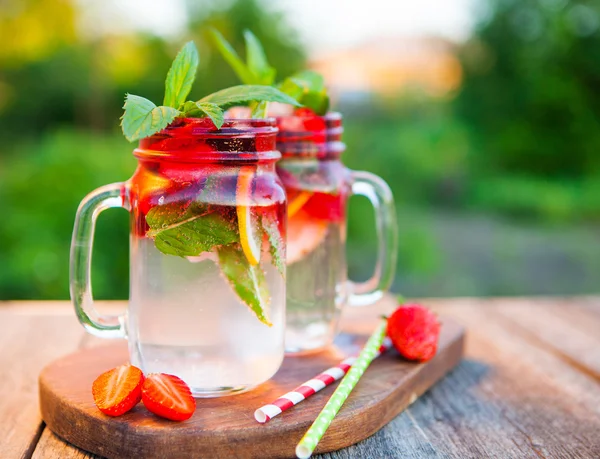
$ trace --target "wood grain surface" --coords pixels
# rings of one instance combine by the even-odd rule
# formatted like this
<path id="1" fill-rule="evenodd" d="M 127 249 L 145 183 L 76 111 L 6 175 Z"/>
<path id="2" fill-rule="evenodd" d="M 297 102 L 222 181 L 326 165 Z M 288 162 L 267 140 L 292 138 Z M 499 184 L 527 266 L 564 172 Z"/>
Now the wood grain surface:
<path id="1" fill-rule="evenodd" d="M 597 371 L 600 354 L 600 296 L 566 298 L 512 298 L 490 299 L 470 298 L 421 300 L 445 316 L 450 316 L 467 328 L 466 357 L 458 367 L 374 435 L 343 450 L 316 456 L 321 459 L 442 458 L 600 458 L 600 378 Z M 0 302 L 0 359 L 2 366 L 0 385 L 0 458 L 50 459 L 99 458 L 64 442 L 45 428 L 38 413 L 37 380 L 40 371 L 48 363 L 77 349 L 107 343 L 85 334 L 76 320 L 69 302 Z M 348 308 L 343 319 L 350 323 L 366 311 L 374 315 L 389 311 L 391 304 L 389 299 L 376 306 L 363 309 Z M 123 309 L 123 303 L 106 303 L 107 309 Z"/>
<path id="2" fill-rule="evenodd" d="M 303 357 L 288 357 L 272 379 L 251 391 L 236 396 L 197 400 L 197 411 L 191 419 L 182 423 L 174 423 L 154 416 L 140 404 L 124 416 L 113 418 L 103 415 L 94 405 L 90 390 L 93 380 L 103 372 L 128 361 L 126 342 L 86 349 L 56 360 L 46 367 L 40 374 L 40 404 L 42 417 L 49 429 L 60 437 L 83 449 L 112 459 L 123 458 L 156 457 L 167 459 L 190 458 L 238 459 L 294 457 L 295 446 L 322 409 L 335 387 L 329 387 L 265 424 L 258 424 L 252 416 L 256 408 L 272 401 L 359 350 L 378 323 L 378 317 L 368 317 L 352 326 L 356 334 L 340 333 L 336 346 L 327 351 Z M 464 329 L 451 319 L 442 319 L 442 330 L 438 352 L 432 361 L 422 364 L 404 361 L 393 349 L 374 361 L 350 396 L 318 446 L 317 452 L 334 451 L 351 445 L 375 433 L 461 361 L 463 351 Z"/>

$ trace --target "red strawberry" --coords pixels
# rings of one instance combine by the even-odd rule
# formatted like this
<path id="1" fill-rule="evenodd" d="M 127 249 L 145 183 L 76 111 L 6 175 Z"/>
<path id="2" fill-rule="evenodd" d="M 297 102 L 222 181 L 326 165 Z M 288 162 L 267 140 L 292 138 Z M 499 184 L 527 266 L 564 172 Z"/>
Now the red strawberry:
<path id="1" fill-rule="evenodd" d="M 304 206 L 304 210 L 311 216 L 315 218 L 335 222 L 342 221 L 345 216 L 345 197 L 341 194 L 331 194 L 315 192 L 312 197 L 308 200 Z"/>
<path id="2" fill-rule="evenodd" d="M 187 384 L 177 376 L 160 373 L 155 373 L 147 376 L 142 387 L 142 400 L 147 409 L 158 416 L 175 421 L 181 421 L 189 419 L 195 411 L 196 403 Z"/>
<path id="3" fill-rule="evenodd" d="M 142 399 L 141 390 L 144 379 L 142 371 L 137 367 L 130 365 L 122 365 L 100 375 L 93 383 L 92 390 L 94 401 L 99 410 L 110 416 L 120 416 L 133 408 Z"/>
<path id="4" fill-rule="evenodd" d="M 394 346 L 401 355 L 410 360 L 425 361 L 429 360 L 435 356 L 440 332 L 440 325 L 434 313 L 423 306 L 416 304 L 406 304 L 398 308 L 388 319 L 387 332 Z"/>

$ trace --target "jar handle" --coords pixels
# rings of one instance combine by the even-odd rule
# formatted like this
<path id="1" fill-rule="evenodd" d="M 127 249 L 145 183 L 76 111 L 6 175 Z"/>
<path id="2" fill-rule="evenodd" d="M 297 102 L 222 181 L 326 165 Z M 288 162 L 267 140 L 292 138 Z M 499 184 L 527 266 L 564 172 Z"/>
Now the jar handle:
<path id="1" fill-rule="evenodd" d="M 126 337 L 124 321 L 124 315 L 112 316 L 102 315 L 97 312 L 94 305 L 91 282 L 91 269 L 94 233 L 96 220 L 100 213 L 109 208 L 121 208 L 130 209 L 128 187 L 127 183 L 113 183 L 99 188 L 88 194 L 81 202 L 77 210 L 71 245 L 70 258 L 70 289 L 71 299 L 74 305 L 78 319 L 85 329 L 91 334 L 105 338 L 122 338 Z"/>
<path id="2" fill-rule="evenodd" d="M 376 175 L 362 171 L 350 171 L 352 195 L 358 195 L 366 197 L 374 207 L 375 215 L 376 231 L 378 242 L 377 259 L 373 275 L 367 281 L 359 283 L 349 282 L 350 289 L 347 303 L 352 306 L 360 306 L 372 304 L 381 299 L 384 293 L 392 284 L 395 272 L 397 253 L 397 223 L 392 192 L 386 182 Z"/>

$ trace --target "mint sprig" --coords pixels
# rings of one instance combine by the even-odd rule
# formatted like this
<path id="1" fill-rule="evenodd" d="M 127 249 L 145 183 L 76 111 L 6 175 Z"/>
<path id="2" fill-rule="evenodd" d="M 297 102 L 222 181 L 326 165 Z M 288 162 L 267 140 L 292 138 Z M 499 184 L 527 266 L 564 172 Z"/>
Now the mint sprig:
<path id="1" fill-rule="evenodd" d="M 199 63 L 199 56 L 194 42 L 192 41 L 185 44 L 174 60 L 169 70 L 165 83 L 165 94 L 163 104 L 168 107 L 178 108 L 184 103 L 191 90 L 196 74 Z"/>
<path id="2" fill-rule="evenodd" d="M 189 256 L 197 256 L 204 252 L 212 251 L 215 247 L 239 242 L 239 235 L 235 226 L 208 206 L 194 202 L 186 207 L 182 208 L 180 203 L 173 203 L 151 207 L 146 216 L 146 220 L 150 228 L 146 235 L 150 238 L 154 238 L 156 247 L 163 253 L 182 257 Z"/>
<path id="3" fill-rule="evenodd" d="M 272 324 L 268 318 L 269 314 L 268 308 L 271 301 L 268 290 L 265 275 L 259 265 L 254 266 L 250 264 L 239 245 L 230 245 L 217 248 L 218 258 L 222 273 L 230 283 L 240 299 L 254 312 L 259 320 L 267 325 L 271 326 Z"/>
<path id="4" fill-rule="evenodd" d="M 146 235 L 154 239 L 156 248 L 164 254 L 183 257 L 197 256 L 205 252 L 216 252 L 220 269 L 226 279 L 243 303 L 252 310 L 260 321 L 270 326 L 269 313 L 270 298 L 265 275 L 260 266 L 254 266 L 250 264 L 241 247 L 238 227 L 208 205 L 194 201 L 183 206 L 179 202 L 155 206 L 147 212 L 146 221 L 150 228 Z"/>
<path id="5" fill-rule="evenodd" d="M 257 84 L 273 86 L 295 99 L 299 104 L 311 109 L 318 115 L 324 115 L 329 109 L 330 101 L 325 86 L 323 77 L 316 72 L 308 70 L 301 71 L 285 79 L 279 83 L 275 85 L 276 71 L 268 62 L 263 48 L 260 42 L 252 32 L 248 30 L 243 31 L 246 47 L 246 63 L 242 60 L 227 40 L 215 29 L 211 29 L 211 35 L 216 47 L 240 79 L 245 84 Z M 253 117 L 264 117 L 266 112 L 266 103 L 261 103 L 253 106 Z"/>
<path id="6" fill-rule="evenodd" d="M 288 95 L 271 86 L 256 83 L 237 86 L 219 91 L 204 97 L 198 101 L 186 101 L 194 81 L 199 63 L 199 56 L 194 43 L 190 41 L 184 45 L 169 69 L 165 83 L 165 97 L 162 106 L 157 106 L 149 100 L 139 96 L 127 94 L 124 108 L 124 113 L 121 119 L 121 127 L 126 138 L 130 141 L 135 141 L 152 135 L 162 130 L 177 118 L 182 117 L 209 117 L 217 129 L 221 128 L 224 122 L 224 111 L 231 106 L 253 103 L 258 107 L 269 101 L 275 101 L 299 106 L 298 102 Z M 264 54 L 259 47 L 258 41 L 254 37 L 251 65 L 256 69 L 262 66 L 265 60 Z"/>
<path id="7" fill-rule="evenodd" d="M 237 218 L 219 212 L 216 206 L 207 203 L 218 202 L 219 185 L 217 177 L 211 176 L 203 183 L 201 192 L 188 202 L 175 202 L 152 207 L 146 214 L 146 221 L 149 227 L 146 236 L 153 239 L 157 249 L 166 255 L 185 257 L 194 257 L 206 252 L 216 253 L 219 266 L 223 275 L 241 301 L 247 305 L 263 323 L 270 325 L 268 310 L 270 301 L 266 278 L 260 265 L 254 266 L 250 264 L 241 246 Z M 169 69 L 165 83 L 165 94 L 162 106 L 156 106 L 151 100 L 127 93 L 121 125 L 127 140 L 133 141 L 150 136 L 162 130 L 179 117 L 209 117 L 219 130 L 224 122 L 224 110 L 231 106 L 252 103 L 255 113 L 265 115 L 267 101 L 275 101 L 299 106 L 296 100 L 272 86 L 254 82 L 217 91 L 197 101 L 186 101 L 194 81 L 199 62 L 198 52 L 193 42 L 187 42 L 180 51 Z M 255 72 L 262 72 L 262 81 L 271 81 L 269 75 L 275 71 L 266 68 L 266 59 L 259 42 L 250 34 L 247 38 L 250 49 L 248 65 Z M 263 228 L 268 234 L 273 261 L 283 270 L 282 251 L 284 247 L 273 231 L 277 231 L 276 225 Z M 263 229 L 256 223 L 257 244 L 262 243 Z"/>
<path id="8" fill-rule="evenodd" d="M 146 137 L 165 128 L 176 118 L 180 116 L 180 112 L 176 109 L 166 106 L 157 106 L 149 100 L 139 96 L 128 94 L 126 96 L 124 107 L 125 112 L 122 118 L 122 128 L 126 138 L 131 141 Z"/>
<path id="9" fill-rule="evenodd" d="M 322 75 L 310 70 L 304 70 L 293 75 L 282 81 L 278 86 L 281 91 L 291 96 L 302 105 L 309 108 L 319 115 L 323 115 L 328 111 L 330 102 Z"/>
<path id="10" fill-rule="evenodd" d="M 301 105 L 295 99 L 275 88 L 270 86 L 258 85 L 240 85 L 227 88 L 216 92 L 202 98 L 199 102 L 209 102 L 217 105 L 222 109 L 226 109 L 234 106 L 251 102 L 259 102 L 263 101 L 270 102 L 278 102 L 290 104 L 297 106 Z"/>
<path id="11" fill-rule="evenodd" d="M 251 84 L 271 85 L 275 82 L 276 70 L 269 65 L 263 48 L 260 42 L 250 30 L 244 30 L 244 36 L 246 47 L 246 63 L 242 60 L 234 49 L 218 30 L 211 28 L 210 34 L 216 47 L 223 57 L 232 68 L 242 83 L 250 85 Z"/>

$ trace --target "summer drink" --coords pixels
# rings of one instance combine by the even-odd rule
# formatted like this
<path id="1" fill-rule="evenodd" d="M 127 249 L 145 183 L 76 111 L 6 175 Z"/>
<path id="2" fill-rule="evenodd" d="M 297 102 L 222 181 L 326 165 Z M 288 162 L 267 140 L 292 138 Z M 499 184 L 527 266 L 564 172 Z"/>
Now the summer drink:
<path id="1" fill-rule="evenodd" d="M 159 106 L 143 97 L 127 93 L 121 125 L 128 141 L 140 141 L 134 152 L 139 165 L 130 181 L 107 185 L 93 191 L 84 198 L 77 211 L 71 247 L 70 272 L 71 297 L 79 320 L 88 332 L 105 338 L 128 338 L 131 363 L 147 374 L 161 373 L 181 378 L 196 396 L 220 396 L 247 390 L 267 380 L 278 370 L 284 356 L 286 195 L 275 170 L 275 162 L 282 156 L 276 149 L 276 127 L 273 119 L 263 119 L 266 109 L 251 114 L 252 119 L 225 119 L 225 111 L 232 106 L 252 105 L 266 108 L 268 101 L 300 106 L 296 100 L 271 86 L 252 84 L 229 87 L 195 100 L 187 100 L 200 61 L 194 42 L 188 42 L 180 50 L 167 74 L 163 104 Z M 100 211 L 117 207 L 128 209 L 131 218 L 130 269 L 130 303 L 126 314 L 118 316 L 100 315 L 94 306 L 91 284 L 91 261 L 95 221 Z"/>
<path id="2" fill-rule="evenodd" d="M 274 147 L 275 129 L 266 121 L 258 120 L 226 122 L 219 132 L 215 132 L 210 119 L 186 119 L 143 141 L 134 152 L 140 163 L 130 182 L 130 200 L 132 205 L 131 266 L 131 291 L 128 322 L 129 340 L 132 363 L 145 371 L 176 374 L 186 381 L 196 395 L 239 390 L 254 386 L 270 378 L 278 368 L 282 359 L 285 292 L 282 267 L 276 267 L 284 258 L 283 240 L 285 232 L 285 195 L 274 172 L 274 162 L 279 156 Z M 192 247 L 179 246 L 181 241 L 193 242 L 199 230 L 215 240 L 198 239 Z"/>
<path id="3" fill-rule="evenodd" d="M 301 353 L 315 351 L 331 344 L 336 334 L 342 306 L 348 305 L 368 305 L 378 300 L 391 283 L 395 265 L 396 237 L 396 224 L 392 196 L 388 186 L 378 176 L 365 172 L 350 171 L 339 159 L 346 147 L 340 139 L 343 131 L 341 114 L 332 112 L 320 117 L 309 109 L 296 109 L 294 115 L 278 117 L 278 148 L 282 154 L 282 159 L 277 165 L 277 171 L 285 186 L 288 198 L 288 230 L 287 259 L 288 267 L 286 349 L 287 353 Z M 353 283 L 347 279 L 346 248 L 346 210 L 350 195 L 362 195 L 368 198 L 375 208 L 376 226 L 379 244 L 377 265 L 373 277 L 364 283 Z"/>
<path id="4" fill-rule="evenodd" d="M 288 197 L 288 271 L 287 300 L 288 316 L 286 336 L 286 351 L 297 352 L 319 349 L 329 344 L 335 334 L 341 309 L 348 299 L 345 251 L 346 227 L 346 207 L 350 189 L 350 178 L 339 157 L 345 147 L 341 141 L 341 117 L 332 114 L 322 118 L 304 110 L 304 116 L 278 117 L 279 128 L 278 145 L 284 157 L 278 164 L 277 170 L 285 186 Z"/>
<path id="5" fill-rule="evenodd" d="M 295 109 L 288 103 L 267 106 L 263 104 L 242 108 L 234 114 L 267 113 L 277 117 L 279 132 L 277 145 L 283 156 L 276 169 L 285 186 L 288 197 L 288 266 L 286 352 L 294 354 L 314 351 L 331 344 L 336 333 L 342 305 L 366 305 L 377 301 L 390 286 L 395 267 L 396 237 L 396 225 L 393 199 L 390 189 L 381 178 L 369 173 L 347 170 L 339 159 L 346 146 L 341 142 L 342 120 L 341 114 L 329 112 L 329 98 L 322 75 L 310 70 L 303 70 L 276 82 L 276 71 L 269 64 L 260 42 L 250 31 L 245 31 L 246 57 L 245 62 L 217 30 L 212 30 L 212 37 L 216 47 L 243 83 L 250 84 L 272 85 L 294 99 L 302 108 Z M 347 281 L 345 252 L 347 199 L 351 194 L 362 195 L 370 200 L 375 209 L 376 227 L 379 245 L 375 272 L 367 282 L 355 283 Z"/>

